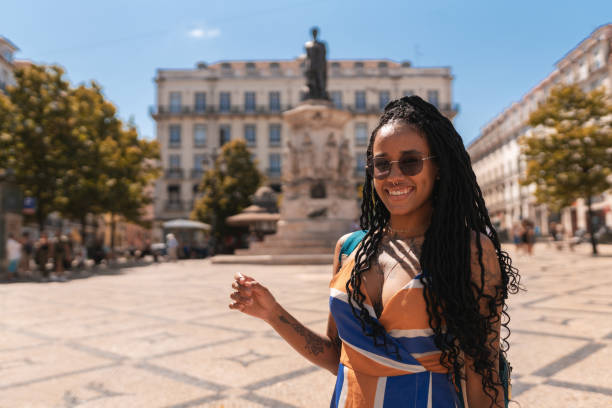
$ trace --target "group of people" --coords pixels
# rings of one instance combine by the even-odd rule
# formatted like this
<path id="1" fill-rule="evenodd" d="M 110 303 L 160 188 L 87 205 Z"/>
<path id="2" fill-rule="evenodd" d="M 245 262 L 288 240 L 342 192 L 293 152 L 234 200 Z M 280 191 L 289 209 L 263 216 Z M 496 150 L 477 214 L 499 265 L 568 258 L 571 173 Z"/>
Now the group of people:
<path id="1" fill-rule="evenodd" d="M 43 280 L 66 281 L 66 271 L 71 268 L 73 257 L 73 243 L 71 239 L 65 235 L 58 235 L 50 239 L 44 231 L 36 242 L 32 241 L 28 232 L 25 232 L 17 239 L 14 234 L 9 234 L 6 245 L 6 249 L 8 264 L 8 279 L 11 280 L 21 277 L 31 277 L 36 269 Z"/>
<path id="2" fill-rule="evenodd" d="M 520 222 L 514 223 L 512 230 L 513 237 L 513 241 L 516 247 L 517 253 L 523 251 L 529 255 L 533 255 L 533 250 L 536 238 L 536 234 L 535 225 L 532 221 L 525 219 Z"/>

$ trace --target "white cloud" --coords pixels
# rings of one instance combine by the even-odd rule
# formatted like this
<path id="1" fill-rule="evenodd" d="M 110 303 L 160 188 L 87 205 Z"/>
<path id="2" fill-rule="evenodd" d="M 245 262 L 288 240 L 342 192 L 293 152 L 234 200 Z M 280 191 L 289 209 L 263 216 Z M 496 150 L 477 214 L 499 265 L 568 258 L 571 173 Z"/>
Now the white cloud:
<path id="1" fill-rule="evenodd" d="M 207 29 L 205 28 L 196 28 L 189 31 L 188 35 L 193 38 L 200 39 L 209 39 L 214 38 L 220 36 L 221 32 L 220 29 L 216 28 Z"/>

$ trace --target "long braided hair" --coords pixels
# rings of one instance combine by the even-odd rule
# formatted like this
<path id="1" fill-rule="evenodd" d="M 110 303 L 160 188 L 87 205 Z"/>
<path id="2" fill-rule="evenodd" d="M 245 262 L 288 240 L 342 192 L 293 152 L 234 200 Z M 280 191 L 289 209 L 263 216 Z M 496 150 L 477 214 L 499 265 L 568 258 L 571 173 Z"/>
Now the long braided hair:
<path id="1" fill-rule="evenodd" d="M 436 160 L 439 178 L 435 182 L 432 194 L 433 211 L 430 224 L 426 232 L 419 261 L 423 272 L 421 277 L 430 325 L 434 333 L 434 343 L 442 352 L 439 362 L 452 373 L 458 372 L 465 364 L 461 351 L 473 359 L 475 371 L 482 376 L 484 392 L 495 402 L 498 392 L 492 350 L 486 345 L 498 322 L 497 308 L 502 305 L 502 325 L 504 334 L 500 340 L 500 352 L 505 354 L 509 347 L 507 340 L 510 333 L 508 326 L 509 318 L 505 301 L 509 293 L 515 293 L 519 290 L 520 277 L 508 254 L 501 250 L 498 236 L 491 222 L 467 152 L 461 138 L 450 121 L 433 106 L 416 95 L 389 102 L 370 138 L 367 150 L 367 163 L 371 170 L 374 140 L 380 128 L 388 123 L 396 123 L 410 126 L 425 137 Z M 374 188 L 370 169 L 366 172 L 361 209 L 360 226 L 366 233 L 357 251 L 350 279 L 346 285 L 350 305 L 365 334 L 373 339 L 375 346 L 388 346 L 383 326 L 370 315 L 364 305 L 365 295 L 361 292 L 362 276 L 371 266 L 378 252 L 385 228 L 389 222 L 390 214 Z M 485 234 L 493 244 L 501 268 L 502 285 L 496 288 L 495 297 L 484 292 L 485 269 L 483 263 L 480 233 Z M 481 286 L 472 282 L 471 259 L 471 242 L 475 231 L 478 259 L 481 268 Z M 479 303 L 482 299 L 488 304 L 488 315 L 481 314 Z M 400 358 L 396 345 L 394 352 Z"/>

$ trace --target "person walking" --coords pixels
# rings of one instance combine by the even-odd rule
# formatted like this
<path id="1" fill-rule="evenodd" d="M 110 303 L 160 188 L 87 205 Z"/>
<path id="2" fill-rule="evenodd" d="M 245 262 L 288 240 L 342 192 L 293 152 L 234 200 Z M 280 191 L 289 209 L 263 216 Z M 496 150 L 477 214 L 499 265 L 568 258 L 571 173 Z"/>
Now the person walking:
<path id="1" fill-rule="evenodd" d="M 47 268 L 47 264 L 52 252 L 51 244 L 48 239 L 47 235 L 44 231 L 40 236 L 35 245 L 35 261 L 37 265 L 43 281 L 49 281 L 49 269 Z"/>
<path id="2" fill-rule="evenodd" d="M 20 265 L 19 269 L 21 274 L 25 276 L 30 276 L 30 261 L 32 257 L 33 251 L 33 244 L 27 231 L 22 233 L 21 241 L 22 247 Z"/>
<path id="3" fill-rule="evenodd" d="M 330 291 L 330 310 L 326 335 L 318 334 L 306 327 L 281 306 L 267 287 L 253 277 L 237 272 L 232 283 L 230 308 L 263 320 L 299 353 L 312 362 L 336 375 L 336 385 L 330 407 L 355 408 L 377 407 L 394 408 L 503 407 L 508 399 L 508 365 L 504 356 L 509 344 L 500 334 L 501 325 L 507 330 L 508 315 L 505 303 L 509 294 L 518 292 L 520 276 L 507 253 L 501 249 L 497 233 L 492 224 L 462 140 L 450 121 L 433 106 L 416 95 L 389 102 L 371 136 L 367 150 L 367 163 L 359 231 L 341 237 L 336 245 Z"/>
<path id="4" fill-rule="evenodd" d="M 174 234 L 170 233 L 166 235 L 167 242 L 168 254 L 169 260 L 173 262 L 177 261 L 178 257 L 178 250 L 179 244 L 174 235 Z"/>
<path id="5" fill-rule="evenodd" d="M 8 238 L 6 244 L 6 250 L 8 265 L 7 269 L 8 273 L 8 280 L 14 280 L 18 275 L 18 269 L 21 257 L 22 245 L 17 241 L 12 233 L 9 233 Z"/>

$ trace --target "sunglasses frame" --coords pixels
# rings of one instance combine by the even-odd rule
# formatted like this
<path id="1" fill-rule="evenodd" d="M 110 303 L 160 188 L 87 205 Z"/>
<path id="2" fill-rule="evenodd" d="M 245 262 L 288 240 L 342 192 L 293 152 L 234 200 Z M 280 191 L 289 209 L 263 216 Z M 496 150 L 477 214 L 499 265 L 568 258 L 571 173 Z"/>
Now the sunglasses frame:
<path id="1" fill-rule="evenodd" d="M 421 161 L 421 167 L 419 171 L 413 174 L 406 174 L 398 164 L 403 160 L 388 161 L 389 165 L 389 169 L 387 173 L 383 176 L 376 177 L 374 174 L 375 168 L 374 164 L 370 165 L 366 165 L 366 171 L 370 171 L 372 177 L 378 180 L 381 180 L 386 178 L 390 175 L 392 168 L 393 163 L 397 163 L 401 173 L 405 176 L 414 176 L 420 174 L 422 171 L 423 167 L 422 165 L 425 160 L 436 158 L 435 154 L 426 157 L 420 158 L 415 159 Z"/>

